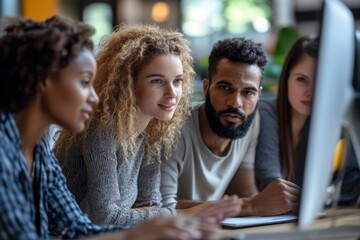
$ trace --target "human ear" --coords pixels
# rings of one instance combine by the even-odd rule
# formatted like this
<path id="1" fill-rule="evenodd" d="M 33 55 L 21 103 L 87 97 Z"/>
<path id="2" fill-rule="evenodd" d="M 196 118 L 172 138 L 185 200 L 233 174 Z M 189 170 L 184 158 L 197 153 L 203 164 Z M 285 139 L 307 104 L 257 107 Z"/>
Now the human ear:
<path id="1" fill-rule="evenodd" d="M 45 91 L 47 90 L 50 84 L 51 80 L 50 76 L 49 78 L 48 76 L 46 79 L 39 82 L 39 87 L 40 91 L 44 92 Z"/>
<path id="2" fill-rule="evenodd" d="M 203 94 L 206 98 L 206 95 L 208 91 L 210 82 L 209 83 L 209 79 L 205 78 L 203 80 Z"/>
<path id="3" fill-rule="evenodd" d="M 259 98 L 261 96 L 263 88 L 261 85 L 259 88 Z"/>

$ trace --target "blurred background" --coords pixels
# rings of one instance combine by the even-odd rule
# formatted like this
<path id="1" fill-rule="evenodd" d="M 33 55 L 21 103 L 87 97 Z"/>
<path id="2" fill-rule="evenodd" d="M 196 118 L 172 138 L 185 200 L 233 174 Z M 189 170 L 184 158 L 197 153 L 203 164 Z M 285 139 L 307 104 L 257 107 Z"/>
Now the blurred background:
<path id="1" fill-rule="evenodd" d="M 138 23 L 155 23 L 161 27 L 181 31 L 189 41 L 195 61 L 196 79 L 194 84 L 195 90 L 193 100 L 198 101 L 203 99 L 201 80 L 207 76 L 207 58 L 213 45 L 217 40 L 234 36 L 242 36 L 263 44 L 269 56 L 269 63 L 265 71 L 263 84 L 264 90 L 262 98 L 275 97 L 277 90 L 277 82 L 281 69 L 282 64 L 289 48 L 296 39 L 300 36 L 311 34 L 318 34 L 322 0 L 0 0 L 0 17 L 11 16 L 24 16 L 39 20 L 43 20 L 55 14 L 67 16 L 88 23 L 96 29 L 94 40 L 97 45 L 103 36 L 112 32 L 115 26 L 121 23 L 133 24 Z M 359 29 L 360 23 L 360 0 L 344 0 L 351 10 L 356 21 L 356 28 Z"/>

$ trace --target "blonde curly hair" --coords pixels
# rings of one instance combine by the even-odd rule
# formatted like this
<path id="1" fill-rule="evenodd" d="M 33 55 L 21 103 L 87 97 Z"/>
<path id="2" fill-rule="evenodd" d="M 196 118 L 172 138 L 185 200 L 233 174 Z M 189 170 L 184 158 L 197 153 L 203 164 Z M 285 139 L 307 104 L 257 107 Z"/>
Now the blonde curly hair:
<path id="1" fill-rule="evenodd" d="M 94 83 L 94 87 L 99 96 L 100 100 L 91 118 L 84 130 L 80 135 L 85 137 L 91 121 L 95 120 L 99 121 L 99 126 L 98 131 L 109 124 L 113 124 L 116 135 L 123 149 L 126 159 L 135 148 L 137 135 L 135 117 L 139 109 L 136 104 L 135 87 L 137 75 L 144 64 L 155 55 L 166 54 L 174 54 L 179 56 L 183 66 L 182 97 L 177 107 L 173 117 L 170 121 L 163 121 L 155 119 L 151 120 L 144 132 L 140 135 L 145 139 L 145 152 L 148 160 L 153 159 L 159 160 L 162 152 L 167 158 L 171 152 L 176 140 L 176 136 L 180 135 L 181 128 L 184 122 L 190 113 L 191 105 L 190 97 L 193 91 L 193 79 L 195 74 L 193 68 L 193 59 L 190 53 L 189 43 L 180 32 L 162 29 L 155 25 L 120 25 L 114 32 L 101 41 L 97 55 L 98 70 Z M 74 135 L 66 131 L 62 131 L 56 145 L 61 145 L 70 146 L 69 142 L 74 141 Z"/>

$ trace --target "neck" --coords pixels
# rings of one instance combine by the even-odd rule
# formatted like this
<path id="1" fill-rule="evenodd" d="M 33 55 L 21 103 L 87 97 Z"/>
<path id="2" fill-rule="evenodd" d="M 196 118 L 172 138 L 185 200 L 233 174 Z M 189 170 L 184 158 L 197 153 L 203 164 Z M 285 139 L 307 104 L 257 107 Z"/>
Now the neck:
<path id="1" fill-rule="evenodd" d="M 32 164 L 33 153 L 35 146 L 44 134 L 50 123 L 48 123 L 39 110 L 31 106 L 30 106 L 25 109 L 15 114 L 15 119 L 18 129 L 22 145 L 21 149 L 28 162 L 29 168 L 31 168 Z"/>
<path id="2" fill-rule="evenodd" d="M 137 137 L 144 132 L 146 128 L 151 120 L 151 118 L 142 116 L 141 114 L 138 114 L 136 118 L 135 124 L 136 128 L 136 133 Z"/>
<path id="3" fill-rule="evenodd" d="M 304 126 L 306 119 L 306 117 L 302 115 L 296 114 L 293 111 L 292 118 L 292 136 L 295 149 L 296 148 L 300 140 L 301 136 L 301 132 Z"/>
<path id="4" fill-rule="evenodd" d="M 231 140 L 222 138 L 213 132 L 209 125 L 207 117 L 205 111 L 205 106 L 204 104 L 200 107 L 199 112 L 199 119 L 200 133 L 203 141 L 212 153 L 218 156 L 222 156 L 226 155 L 226 154 L 231 142 Z"/>

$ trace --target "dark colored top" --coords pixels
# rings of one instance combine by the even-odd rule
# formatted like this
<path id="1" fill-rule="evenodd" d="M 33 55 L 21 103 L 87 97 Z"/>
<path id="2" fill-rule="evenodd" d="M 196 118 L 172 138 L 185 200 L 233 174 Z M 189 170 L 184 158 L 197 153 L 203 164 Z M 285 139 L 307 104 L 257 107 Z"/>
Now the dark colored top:
<path id="1" fill-rule="evenodd" d="M 260 130 L 257 147 L 256 146 L 255 167 L 255 171 L 257 183 L 260 190 L 264 188 L 276 178 L 284 178 L 281 172 L 280 159 L 280 152 L 279 145 L 280 141 L 279 132 L 279 126 L 277 112 L 275 108 L 275 100 L 261 100 L 258 105 L 258 109 L 260 114 Z M 347 158 L 342 178 L 342 187 L 339 202 L 341 204 L 354 204 L 357 200 L 360 194 L 360 170 L 353 146 L 350 144 L 350 148 L 346 158 Z M 334 179 L 338 176 L 335 172 Z"/>
<path id="2" fill-rule="evenodd" d="M 281 172 L 280 157 L 280 152 L 279 145 L 280 147 L 279 126 L 277 112 L 274 106 L 276 101 L 272 100 L 260 100 L 258 104 L 258 109 L 260 116 L 260 131 L 257 145 L 256 149 L 255 164 L 255 169 L 256 179 L 259 190 L 261 190 L 269 184 L 276 178 L 284 178 Z"/>
<path id="3" fill-rule="evenodd" d="M 90 236 L 98 233 L 121 228 L 113 226 L 102 227 L 91 223 L 87 216 L 83 214 L 66 186 L 65 180 L 58 163 L 50 148 L 48 143 L 45 139 L 41 139 L 36 146 L 34 152 L 33 184 L 25 158 L 21 151 L 21 141 L 13 114 L 4 113 L 0 112 L 0 239 L 47 239 L 55 237 L 72 238 L 77 238 L 85 236 Z"/>

